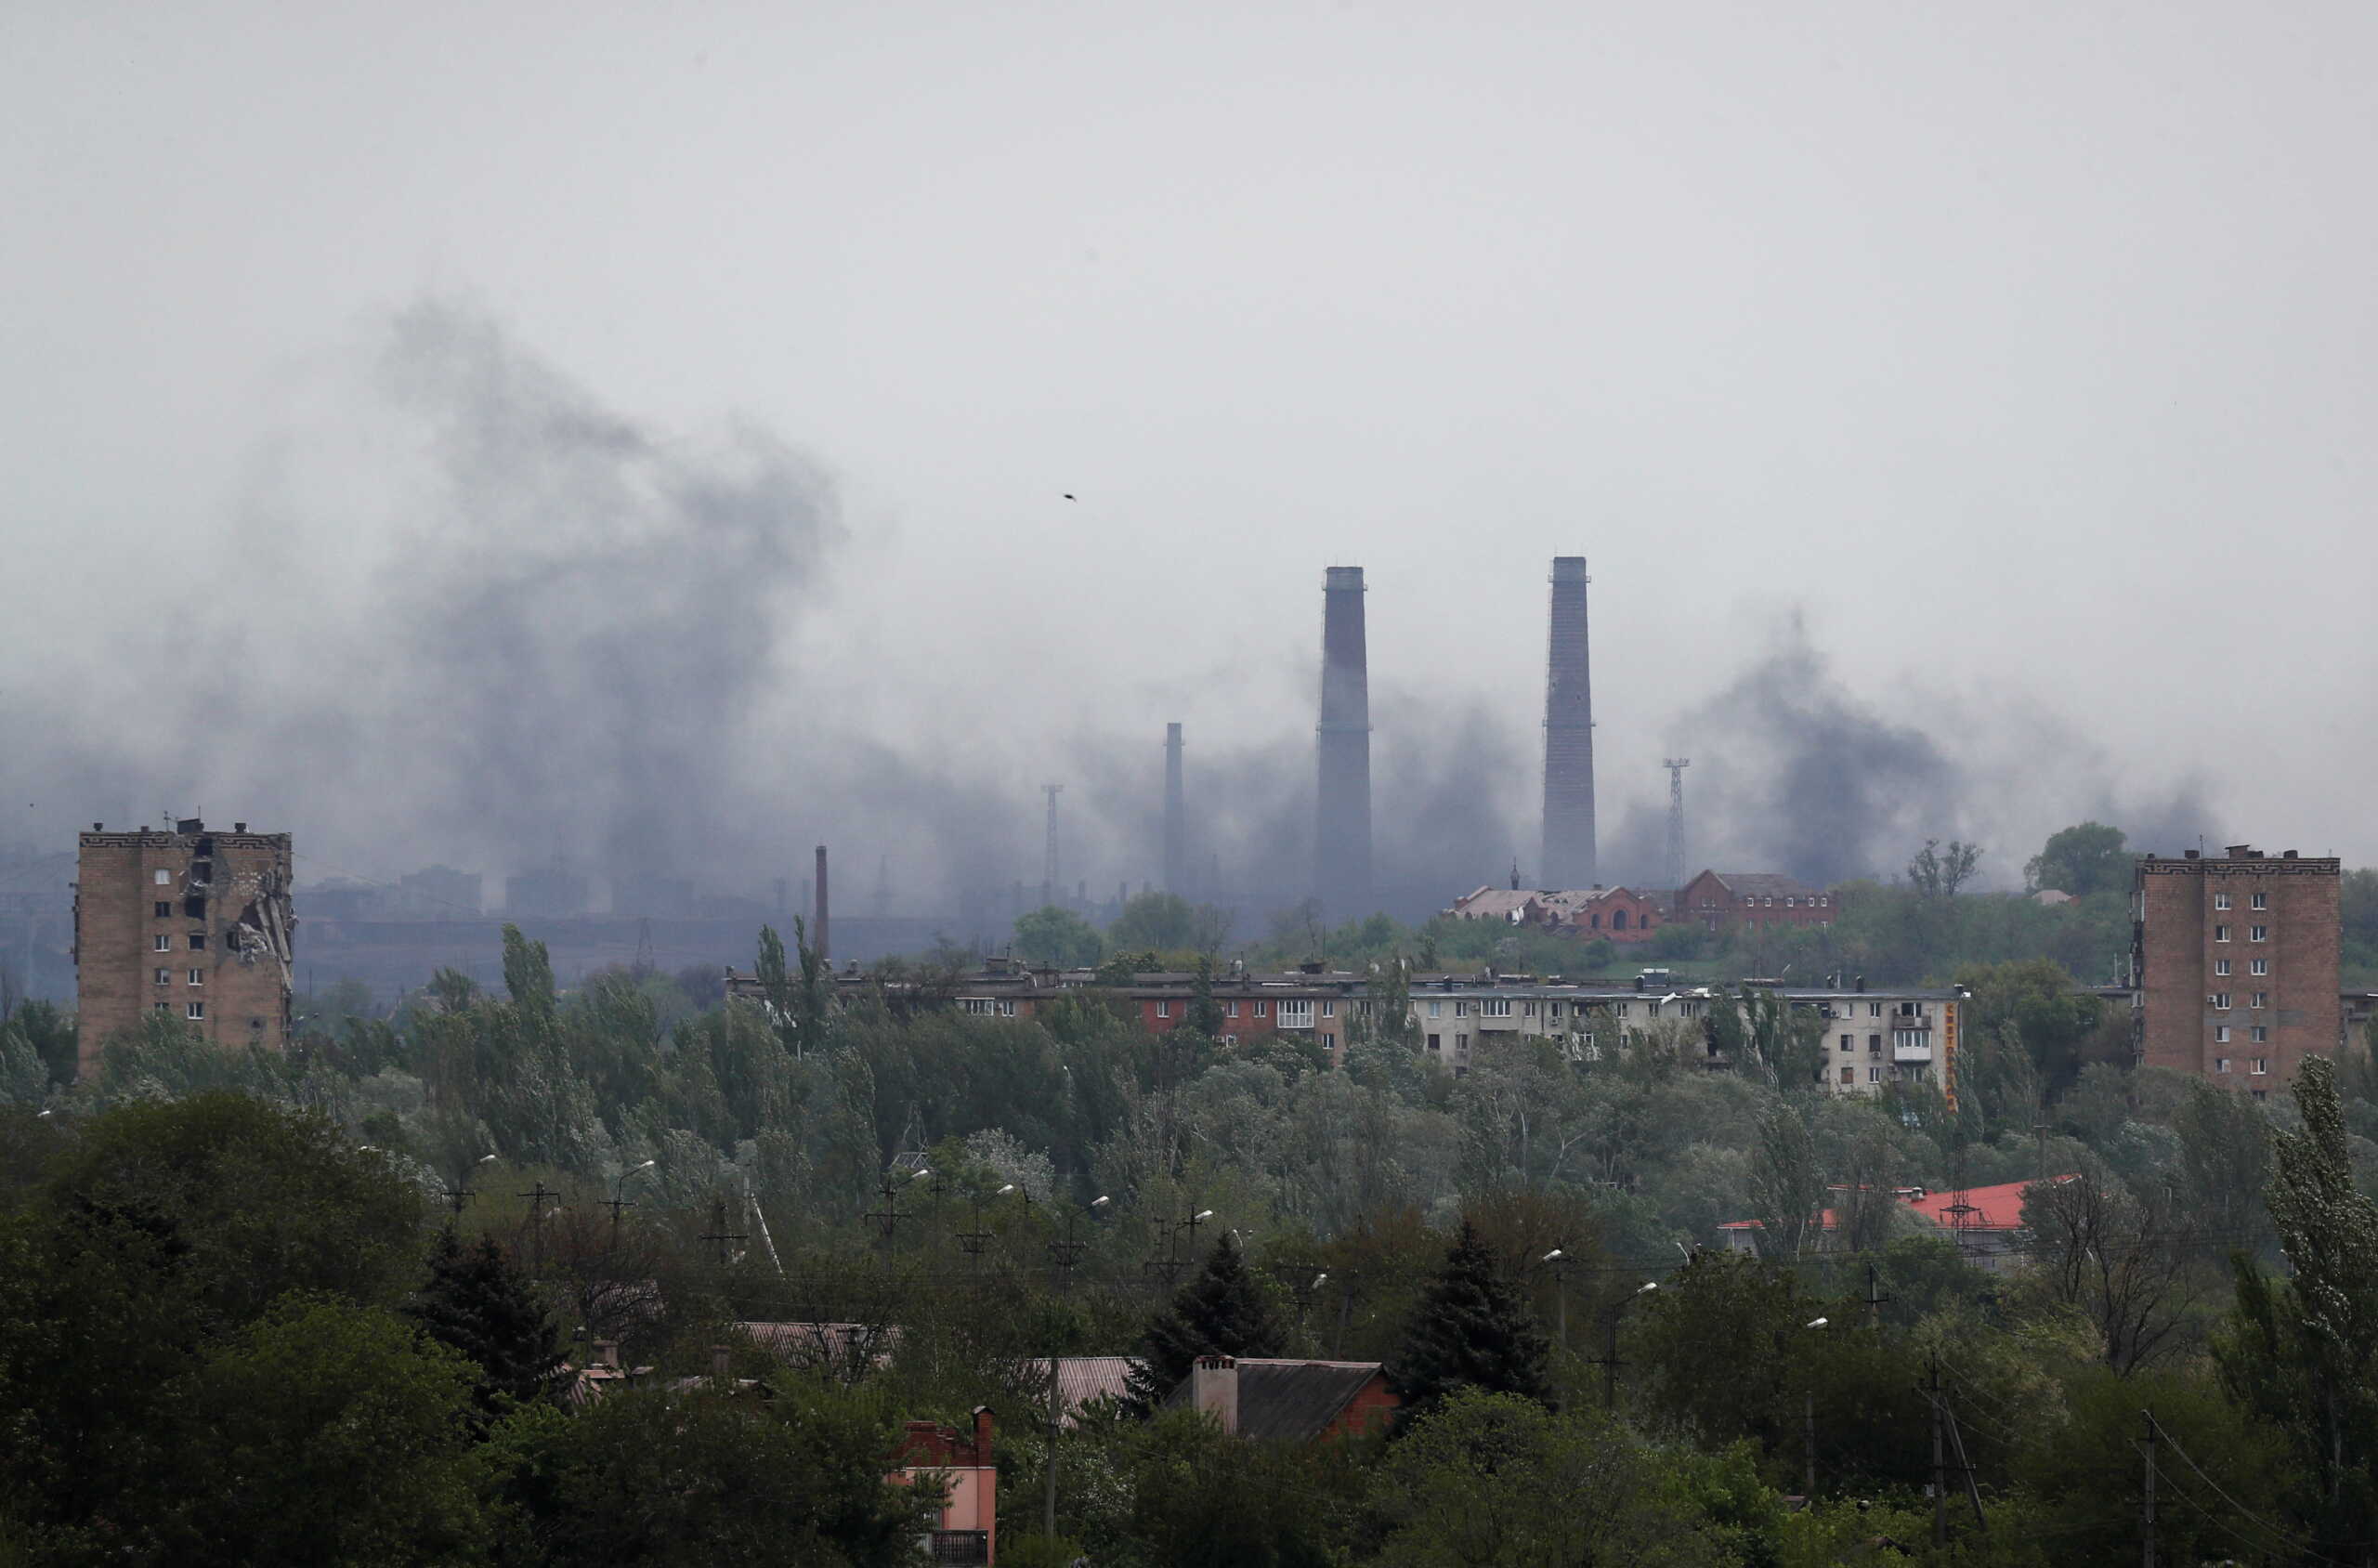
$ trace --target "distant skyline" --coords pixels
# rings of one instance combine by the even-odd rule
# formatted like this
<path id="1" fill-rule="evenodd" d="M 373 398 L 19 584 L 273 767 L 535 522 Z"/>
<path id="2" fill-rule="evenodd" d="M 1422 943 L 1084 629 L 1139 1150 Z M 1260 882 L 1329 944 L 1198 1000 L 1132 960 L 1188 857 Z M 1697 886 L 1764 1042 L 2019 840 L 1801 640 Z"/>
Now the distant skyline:
<path id="1" fill-rule="evenodd" d="M 1249 882 L 1309 824 L 1324 567 L 1366 570 L 1380 883 L 1499 881 L 1537 845 L 1548 563 L 1590 561 L 1598 815 L 1605 881 L 1661 876 L 1667 754 L 1691 754 L 1692 860 L 1890 872 L 1925 836 L 1980 838 L 1986 882 L 2008 886 L 2051 830 L 2097 816 L 2168 852 L 2207 837 L 2378 862 L 2356 786 L 2378 765 L 2367 647 L 2378 368 L 2368 75 L 2378 16 L 2358 7 L 1387 6 L 709 7 L 666 16 L 431 5 L 375 15 L 33 4 L 17 9 L 0 71 L 18 132 L 0 145 L 17 242 L 0 253 L 12 309 L 1 367 L 1 841 L 50 844 L 79 823 L 199 807 L 297 832 L 301 878 L 572 856 L 764 886 L 827 838 L 909 888 L 1037 876 L 1041 781 L 1065 778 L 1068 881 L 1159 880 L 1163 725 L 1185 723 L 1190 809 Z"/>

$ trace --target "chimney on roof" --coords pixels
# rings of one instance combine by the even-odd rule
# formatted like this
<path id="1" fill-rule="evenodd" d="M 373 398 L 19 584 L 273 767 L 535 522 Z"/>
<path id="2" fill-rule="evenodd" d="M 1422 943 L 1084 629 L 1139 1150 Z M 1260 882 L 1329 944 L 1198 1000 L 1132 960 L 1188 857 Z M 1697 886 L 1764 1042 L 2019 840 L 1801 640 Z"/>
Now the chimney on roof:
<path id="1" fill-rule="evenodd" d="M 1857 993 L 1863 994 L 1866 989 L 1866 984 L 1865 977 L 1862 974 L 1855 976 L 1854 988 Z"/>
<path id="2" fill-rule="evenodd" d="M 993 1430 L 993 1410 L 987 1405 L 978 1405 L 973 1409 L 974 1454 L 976 1466 L 988 1466 L 991 1462 Z"/>
<path id="3" fill-rule="evenodd" d="M 619 1365 L 619 1341 L 612 1339 L 599 1339 L 593 1341 L 591 1365 L 616 1369 Z"/>
<path id="4" fill-rule="evenodd" d="M 1541 878 L 1544 885 L 1555 888 L 1588 887 L 1598 882 L 1588 620 L 1588 571 L 1584 556 L 1562 556 L 1552 561 L 1546 706 Z"/>
<path id="5" fill-rule="evenodd" d="M 1237 1362 L 1227 1355 L 1207 1355 L 1199 1357 L 1192 1372 L 1192 1407 L 1214 1419 L 1224 1434 L 1235 1434 L 1238 1426 L 1239 1392 Z"/>
<path id="6" fill-rule="evenodd" d="M 712 1347 L 712 1376 L 723 1383 L 730 1379 L 732 1373 L 732 1348 L 724 1344 L 716 1344 Z"/>
<path id="7" fill-rule="evenodd" d="M 1164 891 L 1178 896 L 1187 896 L 1187 856 L 1183 769 L 1183 725 L 1177 721 L 1167 724 L 1165 752 L 1165 784 L 1163 834 Z"/>
<path id="8" fill-rule="evenodd" d="M 1366 651 L 1364 572 L 1360 567 L 1332 567 L 1326 570 L 1324 647 L 1318 746 L 1316 893 L 1326 913 L 1335 921 L 1368 914 L 1372 899 L 1372 848 Z"/>

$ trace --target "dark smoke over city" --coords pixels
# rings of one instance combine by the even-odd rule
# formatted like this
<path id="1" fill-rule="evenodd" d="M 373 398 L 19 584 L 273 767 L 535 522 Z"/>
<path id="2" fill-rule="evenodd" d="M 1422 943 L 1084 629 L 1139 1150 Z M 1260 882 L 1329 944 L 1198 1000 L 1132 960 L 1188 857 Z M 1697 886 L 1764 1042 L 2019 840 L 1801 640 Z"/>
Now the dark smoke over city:
<path id="1" fill-rule="evenodd" d="M 144 655 L 187 672 L 194 697 L 131 735 L 73 722 L 113 676 L 15 697 L 46 743 L 16 751 L 4 771 L 55 844 L 85 818 L 138 821 L 229 807 L 299 833 L 301 880 L 389 877 L 436 862 L 486 872 L 492 905 L 506 874 L 561 865 L 604 888 L 668 877 L 762 905 L 786 897 L 816 841 L 838 846 L 848 908 L 951 919 L 954 934 L 993 935 L 1016 903 L 1040 897 L 1042 778 L 1062 779 L 1060 889 L 1104 900 L 1160 877 L 1163 712 L 1114 712 L 1050 738 L 1038 764 L 875 731 L 866 692 L 804 667 L 804 634 L 830 608 L 846 636 L 870 587 L 835 573 L 850 540 L 830 477 L 781 436 L 746 425 L 682 436 L 638 424 L 465 307 L 433 301 L 403 310 L 323 374 L 308 415 L 258 457 L 233 524 L 230 570 L 179 600 Z M 2207 828 L 2192 796 L 2127 816 L 2106 785 L 2032 765 L 2072 750 L 1942 709 L 1921 725 L 1883 715 L 1846 688 L 1796 622 L 1725 688 L 1660 722 L 1668 743 L 1689 752 L 1692 862 L 1782 870 L 1816 882 L 1891 873 L 1926 837 L 1979 839 L 1988 880 L 2009 882 L 2045 829 L 2093 811 L 2173 843 Z M 1373 645 L 1376 901 L 1409 919 L 1479 883 L 1537 872 L 1538 691 L 1491 700 L 1429 691 L 1414 650 Z M 1310 727 L 1217 736 L 1194 724 L 1188 732 L 1189 890 L 1238 909 L 1243 931 L 1312 895 L 1314 743 Z M 1604 766 L 1603 880 L 1657 886 L 1666 821 L 1657 779 L 1621 781 Z M 1316 668 L 1282 663 L 1278 689 L 1309 705 Z M 1306 604 L 1319 642 L 1319 566 Z"/>

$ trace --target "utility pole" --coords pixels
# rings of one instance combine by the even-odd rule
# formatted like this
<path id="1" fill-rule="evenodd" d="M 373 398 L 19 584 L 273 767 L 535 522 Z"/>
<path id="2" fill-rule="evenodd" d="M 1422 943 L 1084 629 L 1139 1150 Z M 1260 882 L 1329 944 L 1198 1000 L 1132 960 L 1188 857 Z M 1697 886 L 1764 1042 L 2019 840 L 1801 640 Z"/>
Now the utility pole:
<path id="1" fill-rule="evenodd" d="M 542 1238 L 546 1210 L 546 1200 L 563 1196 L 558 1192 L 545 1187 L 541 1178 L 534 1183 L 532 1193 L 516 1195 L 530 1201 L 532 1278 L 542 1274 Z"/>
<path id="2" fill-rule="evenodd" d="M 730 1244 L 749 1239 L 745 1235 L 726 1232 L 727 1216 L 725 1199 L 714 1201 L 712 1232 L 699 1238 L 702 1241 L 715 1244 L 717 1251 L 716 1261 L 721 1270 L 728 1267 L 732 1261 L 729 1252 Z"/>
<path id="3" fill-rule="evenodd" d="M 1670 800 L 1667 830 L 1666 858 L 1668 882 L 1671 894 L 1681 891 L 1686 874 L 1685 820 L 1682 778 L 1683 770 L 1690 765 L 1690 758 L 1664 759 L 1664 766 L 1670 772 Z"/>
<path id="4" fill-rule="evenodd" d="M 1893 1299 L 1879 1293 L 1877 1264 L 1870 1261 L 1866 1266 L 1868 1287 L 1867 1300 L 1870 1311 L 1870 1326 L 1879 1334 L 1882 1325 L 1879 1309 L 1881 1305 Z"/>
<path id="5" fill-rule="evenodd" d="M 1936 1548 L 1946 1546 L 1947 1537 L 1945 1428 L 1940 1394 L 1940 1379 L 1937 1351 L 1929 1359 L 1927 1391 L 1931 1412 L 1933 1518 L 1933 1543 Z"/>
<path id="6" fill-rule="evenodd" d="M 2144 1458 L 2141 1524 L 2142 1568 L 2156 1568 L 2157 1557 L 2156 1535 L 2156 1502 L 2155 1497 L 2157 1426 L 2150 1411 L 2141 1411 L 2145 1420 L 2145 1440 L 2141 1446 Z"/>

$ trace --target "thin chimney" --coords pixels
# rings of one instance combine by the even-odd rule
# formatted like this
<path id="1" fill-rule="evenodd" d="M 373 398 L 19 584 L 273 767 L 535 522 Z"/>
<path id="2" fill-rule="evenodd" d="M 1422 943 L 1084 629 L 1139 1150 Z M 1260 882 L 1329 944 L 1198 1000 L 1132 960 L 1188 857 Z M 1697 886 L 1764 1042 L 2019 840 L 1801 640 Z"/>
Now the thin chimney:
<path id="1" fill-rule="evenodd" d="M 815 853 L 815 878 L 816 900 L 813 945 L 820 959 L 825 960 L 830 958 L 828 850 L 826 845 L 818 844 Z"/>
<path id="2" fill-rule="evenodd" d="M 1235 1357 L 1211 1353 L 1198 1358 L 1192 1372 L 1192 1407 L 1214 1419 L 1224 1434 L 1235 1434 L 1238 1429 L 1239 1405 L 1238 1366 Z"/>
<path id="3" fill-rule="evenodd" d="M 1332 567 L 1326 570 L 1324 648 L 1318 747 L 1316 892 L 1326 913 L 1335 921 L 1367 915 L 1372 902 L 1372 833 L 1364 571 L 1360 567 Z"/>
<path id="4" fill-rule="evenodd" d="M 1183 769 L 1183 725 L 1177 721 L 1167 725 L 1164 833 L 1164 888 L 1167 893 L 1186 897 L 1187 856 Z"/>
<path id="5" fill-rule="evenodd" d="M 1584 556 L 1555 557 L 1552 563 L 1546 709 L 1541 882 L 1548 890 L 1575 889 L 1598 885 L 1591 711 L 1588 627 L 1588 571 Z"/>

